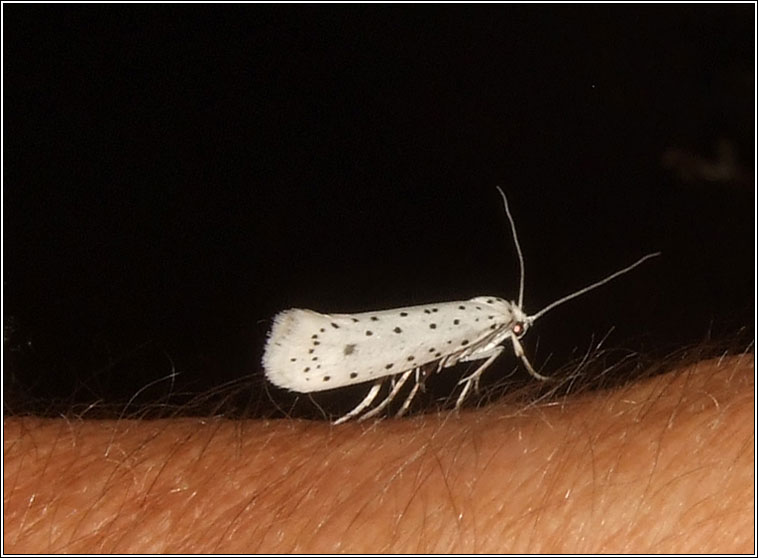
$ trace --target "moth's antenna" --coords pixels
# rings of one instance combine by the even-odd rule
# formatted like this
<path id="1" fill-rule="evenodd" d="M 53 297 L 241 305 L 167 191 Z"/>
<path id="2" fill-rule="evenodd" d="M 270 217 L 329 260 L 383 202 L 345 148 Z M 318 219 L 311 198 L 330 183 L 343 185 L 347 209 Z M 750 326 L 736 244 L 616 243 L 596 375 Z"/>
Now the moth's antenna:
<path id="1" fill-rule="evenodd" d="M 501 188 L 498 186 L 496 187 L 504 201 L 505 210 L 511 226 L 514 243 L 517 251 L 520 265 L 520 281 L 519 288 L 518 307 L 522 309 L 523 305 L 524 279 L 524 261 L 517 234 L 514 220 L 510 212 L 507 197 Z"/>
<path id="2" fill-rule="evenodd" d="M 651 258 L 659 256 L 662 252 L 657 252 L 646 255 L 633 264 L 612 274 L 605 278 L 582 289 L 555 301 L 533 315 L 528 317 L 530 323 L 535 321 L 544 314 L 567 301 L 579 296 L 604 284 L 623 274 L 627 273 L 647 260 Z"/>

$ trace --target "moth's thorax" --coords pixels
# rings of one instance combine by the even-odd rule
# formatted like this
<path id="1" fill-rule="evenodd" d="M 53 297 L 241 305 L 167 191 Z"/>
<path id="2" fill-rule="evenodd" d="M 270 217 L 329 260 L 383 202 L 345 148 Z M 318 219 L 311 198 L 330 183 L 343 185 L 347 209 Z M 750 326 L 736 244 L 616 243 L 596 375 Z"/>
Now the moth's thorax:
<path id="1" fill-rule="evenodd" d="M 471 299 L 471 302 L 484 305 L 496 312 L 500 315 L 514 321 L 523 321 L 527 319 L 527 317 L 524 312 L 520 309 L 516 303 L 512 301 L 507 301 L 499 297 L 485 296 L 481 296 Z"/>
<path id="2" fill-rule="evenodd" d="M 484 305 L 503 318 L 505 324 L 506 334 L 499 336 L 499 340 L 509 336 L 511 331 L 517 337 L 523 336 L 530 324 L 529 318 L 519 306 L 513 301 L 507 301 L 499 297 L 485 296 L 481 296 L 471 299 L 472 302 Z"/>

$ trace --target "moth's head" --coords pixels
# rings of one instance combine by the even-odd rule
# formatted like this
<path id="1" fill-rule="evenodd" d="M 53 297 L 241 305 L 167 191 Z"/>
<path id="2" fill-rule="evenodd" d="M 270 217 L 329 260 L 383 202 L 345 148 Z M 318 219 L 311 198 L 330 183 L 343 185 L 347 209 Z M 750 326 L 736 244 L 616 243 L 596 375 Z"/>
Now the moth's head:
<path id="1" fill-rule="evenodd" d="M 511 302 L 511 313 L 513 318 L 511 324 L 510 329 L 513 335 L 517 338 L 522 337 L 530 326 L 532 321 L 528 315 L 518 306 L 516 302 Z"/>
<path id="2" fill-rule="evenodd" d="M 498 314 L 505 324 L 504 328 L 518 338 L 522 337 L 533 321 L 532 317 L 526 315 L 515 301 L 507 301 L 498 297 L 483 296 L 470 299 L 475 302 L 484 305 Z"/>

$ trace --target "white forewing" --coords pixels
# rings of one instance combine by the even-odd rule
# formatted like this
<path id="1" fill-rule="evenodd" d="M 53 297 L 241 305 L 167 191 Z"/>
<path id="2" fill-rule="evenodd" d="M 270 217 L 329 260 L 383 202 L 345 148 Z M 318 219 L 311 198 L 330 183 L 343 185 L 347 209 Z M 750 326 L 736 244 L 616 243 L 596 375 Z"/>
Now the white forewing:
<path id="1" fill-rule="evenodd" d="M 511 304 L 497 297 L 479 297 L 466 301 L 459 301 L 353 314 L 324 314 L 302 309 L 292 309 L 281 312 L 276 317 L 266 345 L 263 362 L 267 378 L 277 386 L 300 392 L 313 392 L 366 382 L 446 359 L 449 365 L 502 335 L 512 323 L 514 318 Z"/>

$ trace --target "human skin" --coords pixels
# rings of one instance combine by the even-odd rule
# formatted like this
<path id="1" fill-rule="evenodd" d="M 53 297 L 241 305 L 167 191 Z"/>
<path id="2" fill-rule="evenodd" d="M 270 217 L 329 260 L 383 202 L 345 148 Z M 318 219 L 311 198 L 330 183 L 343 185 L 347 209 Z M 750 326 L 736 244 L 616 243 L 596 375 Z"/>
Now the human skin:
<path id="1" fill-rule="evenodd" d="M 754 551 L 754 358 L 751 354 L 707 361 L 611 390 L 584 394 L 526 408 L 500 403 L 475 410 L 342 425 L 290 420 L 171 419 L 102 421 L 24 418 L 5 418 L 4 463 L 4 550 L 8 553 L 202 553 L 452 552 L 457 553 L 750 553 Z"/>

